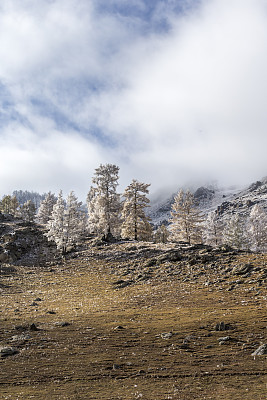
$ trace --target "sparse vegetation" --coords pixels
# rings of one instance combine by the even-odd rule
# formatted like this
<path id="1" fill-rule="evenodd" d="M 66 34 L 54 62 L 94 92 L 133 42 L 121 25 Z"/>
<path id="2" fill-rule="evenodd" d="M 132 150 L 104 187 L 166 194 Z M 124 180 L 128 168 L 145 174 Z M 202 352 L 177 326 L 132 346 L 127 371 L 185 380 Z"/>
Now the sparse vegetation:
<path id="1" fill-rule="evenodd" d="M 197 245 L 158 244 L 135 242 L 121 242 L 113 244 L 96 243 L 93 239 L 85 242 L 79 249 L 62 260 L 49 261 L 39 266 L 27 263 L 26 258 L 21 266 L 18 259 L 13 268 L 4 263 L 1 269 L 0 341 L 2 348 L 11 347 L 16 351 L 13 355 L 1 357 L 1 395 L 3 399 L 99 399 L 103 400 L 140 398 L 150 400 L 175 399 L 199 399 L 264 400 L 266 387 L 266 355 L 256 356 L 251 355 L 266 339 L 266 317 L 265 313 L 266 291 L 266 268 L 267 256 L 224 249 L 213 250 L 211 246 Z"/>

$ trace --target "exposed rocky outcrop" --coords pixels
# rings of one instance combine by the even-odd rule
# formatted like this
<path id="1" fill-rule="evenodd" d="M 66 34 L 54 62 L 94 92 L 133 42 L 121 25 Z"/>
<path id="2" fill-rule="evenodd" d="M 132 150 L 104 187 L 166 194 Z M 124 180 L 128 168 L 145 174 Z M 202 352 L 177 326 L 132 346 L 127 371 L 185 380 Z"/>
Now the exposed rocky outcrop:
<path id="1" fill-rule="evenodd" d="M 245 283 L 249 284 L 251 290 L 257 290 L 263 285 L 267 283 L 267 276 L 264 258 L 259 262 L 260 256 L 255 262 L 247 262 L 248 259 L 253 261 L 254 254 L 243 251 L 237 251 L 228 246 L 223 246 L 215 248 L 205 245 L 190 245 L 184 242 L 163 244 L 156 244 L 145 242 L 121 241 L 121 242 L 92 247 L 89 242 L 87 250 L 78 253 L 78 257 L 84 258 L 88 261 L 88 265 L 95 260 L 104 261 L 106 266 L 111 274 L 114 275 L 114 279 L 111 283 L 115 289 L 122 289 L 135 284 L 139 284 L 143 282 L 153 282 L 158 279 L 164 281 L 175 279 L 182 282 L 197 283 L 211 288 L 214 286 L 218 287 L 223 286 L 226 291 L 236 290 Z"/>
<path id="2" fill-rule="evenodd" d="M 58 255 L 55 244 L 53 242 L 49 242 L 44 234 L 43 229 L 39 226 L 35 224 L 24 223 L 13 218 L 6 218 L 5 215 L 0 224 L 0 266 L 2 266 L 1 270 L 4 271 L 3 264 L 24 265 L 45 265 L 55 259 Z"/>
<path id="3" fill-rule="evenodd" d="M 202 207 L 206 205 L 208 202 L 208 204 L 214 199 L 215 195 L 215 190 L 213 189 L 207 188 L 202 186 L 195 191 L 194 196 L 195 201 L 198 206 Z"/>

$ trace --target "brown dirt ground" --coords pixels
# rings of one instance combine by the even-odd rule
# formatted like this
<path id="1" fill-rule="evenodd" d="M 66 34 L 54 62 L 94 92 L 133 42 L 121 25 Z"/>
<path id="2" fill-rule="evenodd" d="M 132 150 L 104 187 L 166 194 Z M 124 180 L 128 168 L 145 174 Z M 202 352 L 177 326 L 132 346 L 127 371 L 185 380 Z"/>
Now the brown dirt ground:
<path id="1" fill-rule="evenodd" d="M 266 400 L 266 356 L 250 356 L 261 343 L 266 343 L 266 290 L 262 287 L 258 290 L 251 291 L 249 286 L 245 284 L 228 293 L 223 287 L 206 287 L 199 283 L 182 282 L 174 278 L 162 280 L 158 278 L 121 289 L 115 289 L 113 283 L 117 278 L 110 274 L 110 264 L 100 260 L 87 259 L 85 253 L 80 257 L 49 269 L 16 267 L 16 273 L 2 276 L 0 282 L 0 339 L 1 345 L 12 345 L 19 349 L 19 354 L 0 359 L 0 399 L 87 399 L 116 400 L 120 399 L 165 400 L 169 399 L 182 400 L 201 399 Z M 214 326 L 221 321 L 230 324 L 233 329 L 223 332 L 214 331 Z M 14 327 L 34 323 L 39 327 L 38 331 L 19 331 Z M 256 255 L 241 255 L 242 261 L 256 261 Z M 13 335 L 29 334 L 31 338 L 24 340 L 12 339 Z M 218 338 L 230 335 L 230 340 L 220 346 Z M 69 326 L 57 326 L 55 322 L 70 322 Z M 162 338 L 161 333 L 172 333 L 169 339 Z M 266 266 L 267 256 L 259 256 Z M 183 341 L 188 335 L 188 345 L 184 346 Z M 39 297 L 40 301 L 31 304 Z"/>

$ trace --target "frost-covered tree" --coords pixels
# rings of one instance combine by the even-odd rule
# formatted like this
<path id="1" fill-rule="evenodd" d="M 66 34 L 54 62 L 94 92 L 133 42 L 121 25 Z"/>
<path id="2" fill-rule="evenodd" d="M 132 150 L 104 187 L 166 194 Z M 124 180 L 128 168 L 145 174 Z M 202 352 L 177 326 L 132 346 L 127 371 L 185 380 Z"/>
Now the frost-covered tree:
<path id="1" fill-rule="evenodd" d="M 223 231 L 223 243 L 228 245 L 239 250 L 243 249 L 246 250 L 249 248 L 249 239 L 245 225 L 245 221 L 237 214 L 231 217 L 227 222 Z"/>
<path id="2" fill-rule="evenodd" d="M 58 195 L 57 200 L 54 206 L 51 214 L 51 218 L 49 220 L 46 225 L 47 231 L 46 235 L 50 241 L 54 241 L 56 244 L 58 249 L 62 250 L 63 253 L 65 249 L 64 246 L 64 222 L 65 204 L 62 191 L 60 190 L 59 194 Z"/>
<path id="3" fill-rule="evenodd" d="M 65 233 L 64 237 L 65 245 L 66 250 L 69 247 L 74 247 L 78 243 L 80 238 L 83 231 L 83 213 L 81 209 L 82 202 L 78 202 L 78 200 L 73 191 L 71 191 L 67 198 L 66 207 L 64 214 L 64 227 Z"/>
<path id="4" fill-rule="evenodd" d="M 0 211 L 4 213 L 5 214 L 11 214 L 11 199 L 12 199 L 10 195 L 5 195 L 2 199 L 0 203 Z"/>
<path id="5" fill-rule="evenodd" d="M 16 197 L 17 196 L 12 196 L 11 199 L 10 207 L 10 211 L 11 215 L 16 216 L 17 216 L 19 208 L 19 203 Z"/>
<path id="6" fill-rule="evenodd" d="M 152 241 L 153 239 L 153 231 L 151 223 L 150 224 L 148 217 L 147 220 L 140 226 L 139 231 L 139 239 L 137 240 L 146 241 Z"/>
<path id="7" fill-rule="evenodd" d="M 266 251 L 267 247 L 267 217 L 266 213 L 263 208 L 259 205 L 255 204 L 252 208 L 248 219 L 248 230 L 251 236 L 251 241 L 252 249 L 256 251 Z"/>
<path id="8" fill-rule="evenodd" d="M 35 217 L 36 212 L 36 208 L 34 203 L 30 200 L 27 200 L 20 208 L 19 213 L 21 218 L 26 222 L 33 222 Z"/>
<path id="9" fill-rule="evenodd" d="M 167 228 L 163 223 L 161 226 L 159 226 L 155 233 L 154 238 L 155 242 L 158 243 L 167 243 L 168 239 L 170 234 Z"/>
<path id="10" fill-rule="evenodd" d="M 150 223 L 148 218 L 146 215 L 145 210 L 149 205 L 150 200 L 148 199 L 147 194 L 149 193 L 149 189 L 150 184 L 141 183 L 134 179 L 131 183 L 125 190 L 123 196 L 124 197 L 122 213 L 122 221 L 121 233 L 122 237 L 131 238 L 137 240 L 147 240 L 151 237 L 152 231 Z"/>
<path id="11" fill-rule="evenodd" d="M 185 192 L 181 189 L 178 194 L 175 196 L 173 205 L 172 206 L 171 217 L 169 221 L 170 223 L 170 229 L 172 233 L 172 238 L 179 241 L 180 240 L 188 242 L 189 244 L 202 242 L 202 233 L 203 215 L 199 209 L 195 206 L 193 194 L 189 191 Z"/>
<path id="12" fill-rule="evenodd" d="M 41 201 L 45 198 L 46 195 L 44 194 L 40 195 L 40 194 L 36 192 L 32 192 L 19 190 L 15 190 L 14 192 L 13 190 L 12 196 L 15 196 L 17 199 L 20 205 L 22 205 L 29 200 L 31 200 L 34 204 L 36 208 L 37 210 L 39 206 Z"/>
<path id="13" fill-rule="evenodd" d="M 0 202 L 0 211 L 5 214 L 10 214 L 14 216 L 17 215 L 18 210 L 19 208 L 19 204 L 16 197 L 15 196 L 5 195 Z"/>
<path id="14" fill-rule="evenodd" d="M 119 167 L 112 164 L 101 165 L 95 170 L 95 174 L 93 178 L 93 183 L 96 187 L 90 189 L 87 200 L 88 211 L 89 215 L 89 221 L 93 221 L 92 225 L 90 229 L 92 231 L 106 235 L 110 233 L 116 236 L 119 234 L 120 224 L 120 210 L 121 212 L 120 196 L 117 192 L 118 181 L 119 177 Z"/>
<path id="15" fill-rule="evenodd" d="M 47 235 L 48 239 L 55 241 L 58 249 L 61 250 L 62 254 L 65 254 L 69 248 L 75 247 L 78 243 L 82 233 L 83 233 L 83 221 L 81 207 L 82 202 L 79 202 L 73 191 L 69 194 L 65 205 L 62 194 L 62 191 L 60 191 L 57 201 L 53 208 L 51 218 L 48 222 L 47 226 L 48 230 Z"/>
<path id="16" fill-rule="evenodd" d="M 41 201 L 40 206 L 38 211 L 37 216 L 38 219 L 41 224 L 47 224 L 51 216 L 53 209 L 54 205 L 55 205 L 57 200 L 55 196 L 55 195 L 50 192 L 49 191 L 44 200 Z"/>
<path id="17" fill-rule="evenodd" d="M 214 246 L 221 244 L 222 238 L 222 234 L 223 226 L 221 221 L 219 220 L 218 215 L 215 211 L 211 211 L 213 212 L 208 213 L 206 220 L 203 227 L 203 234 L 204 242 L 207 244 Z"/>
<path id="18" fill-rule="evenodd" d="M 100 208 L 98 202 L 97 189 L 94 187 L 92 185 L 88 193 L 86 203 L 87 203 L 87 207 L 88 217 L 87 226 L 89 233 L 93 233 L 100 234 L 99 227 L 99 223 L 100 215 L 99 217 Z"/>

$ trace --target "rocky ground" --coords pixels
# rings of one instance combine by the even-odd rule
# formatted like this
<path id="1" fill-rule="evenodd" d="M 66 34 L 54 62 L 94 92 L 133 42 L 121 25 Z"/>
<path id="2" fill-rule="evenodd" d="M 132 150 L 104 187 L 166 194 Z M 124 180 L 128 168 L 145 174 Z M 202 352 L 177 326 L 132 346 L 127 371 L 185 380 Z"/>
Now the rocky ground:
<path id="1" fill-rule="evenodd" d="M 13 262 L 1 262 L 0 291 L 1 300 L 0 309 L 0 399 L 142 399 L 155 400 L 178 399 L 182 400 L 199 399 L 264 400 L 266 396 L 266 331 L 267 327 L 266 308 L 266 255 L 238 252 L 225 248 L 213 249 L 207 246 L 169 245 L 129 242 L 105 244 L 100 241 L 88 239 L 80 248 L 65 259 L 56 258 L 53 262 L 50 258 L 31 257 L 29 251 Z M 27 257 L 32 261 L 27 265 Z"/>

